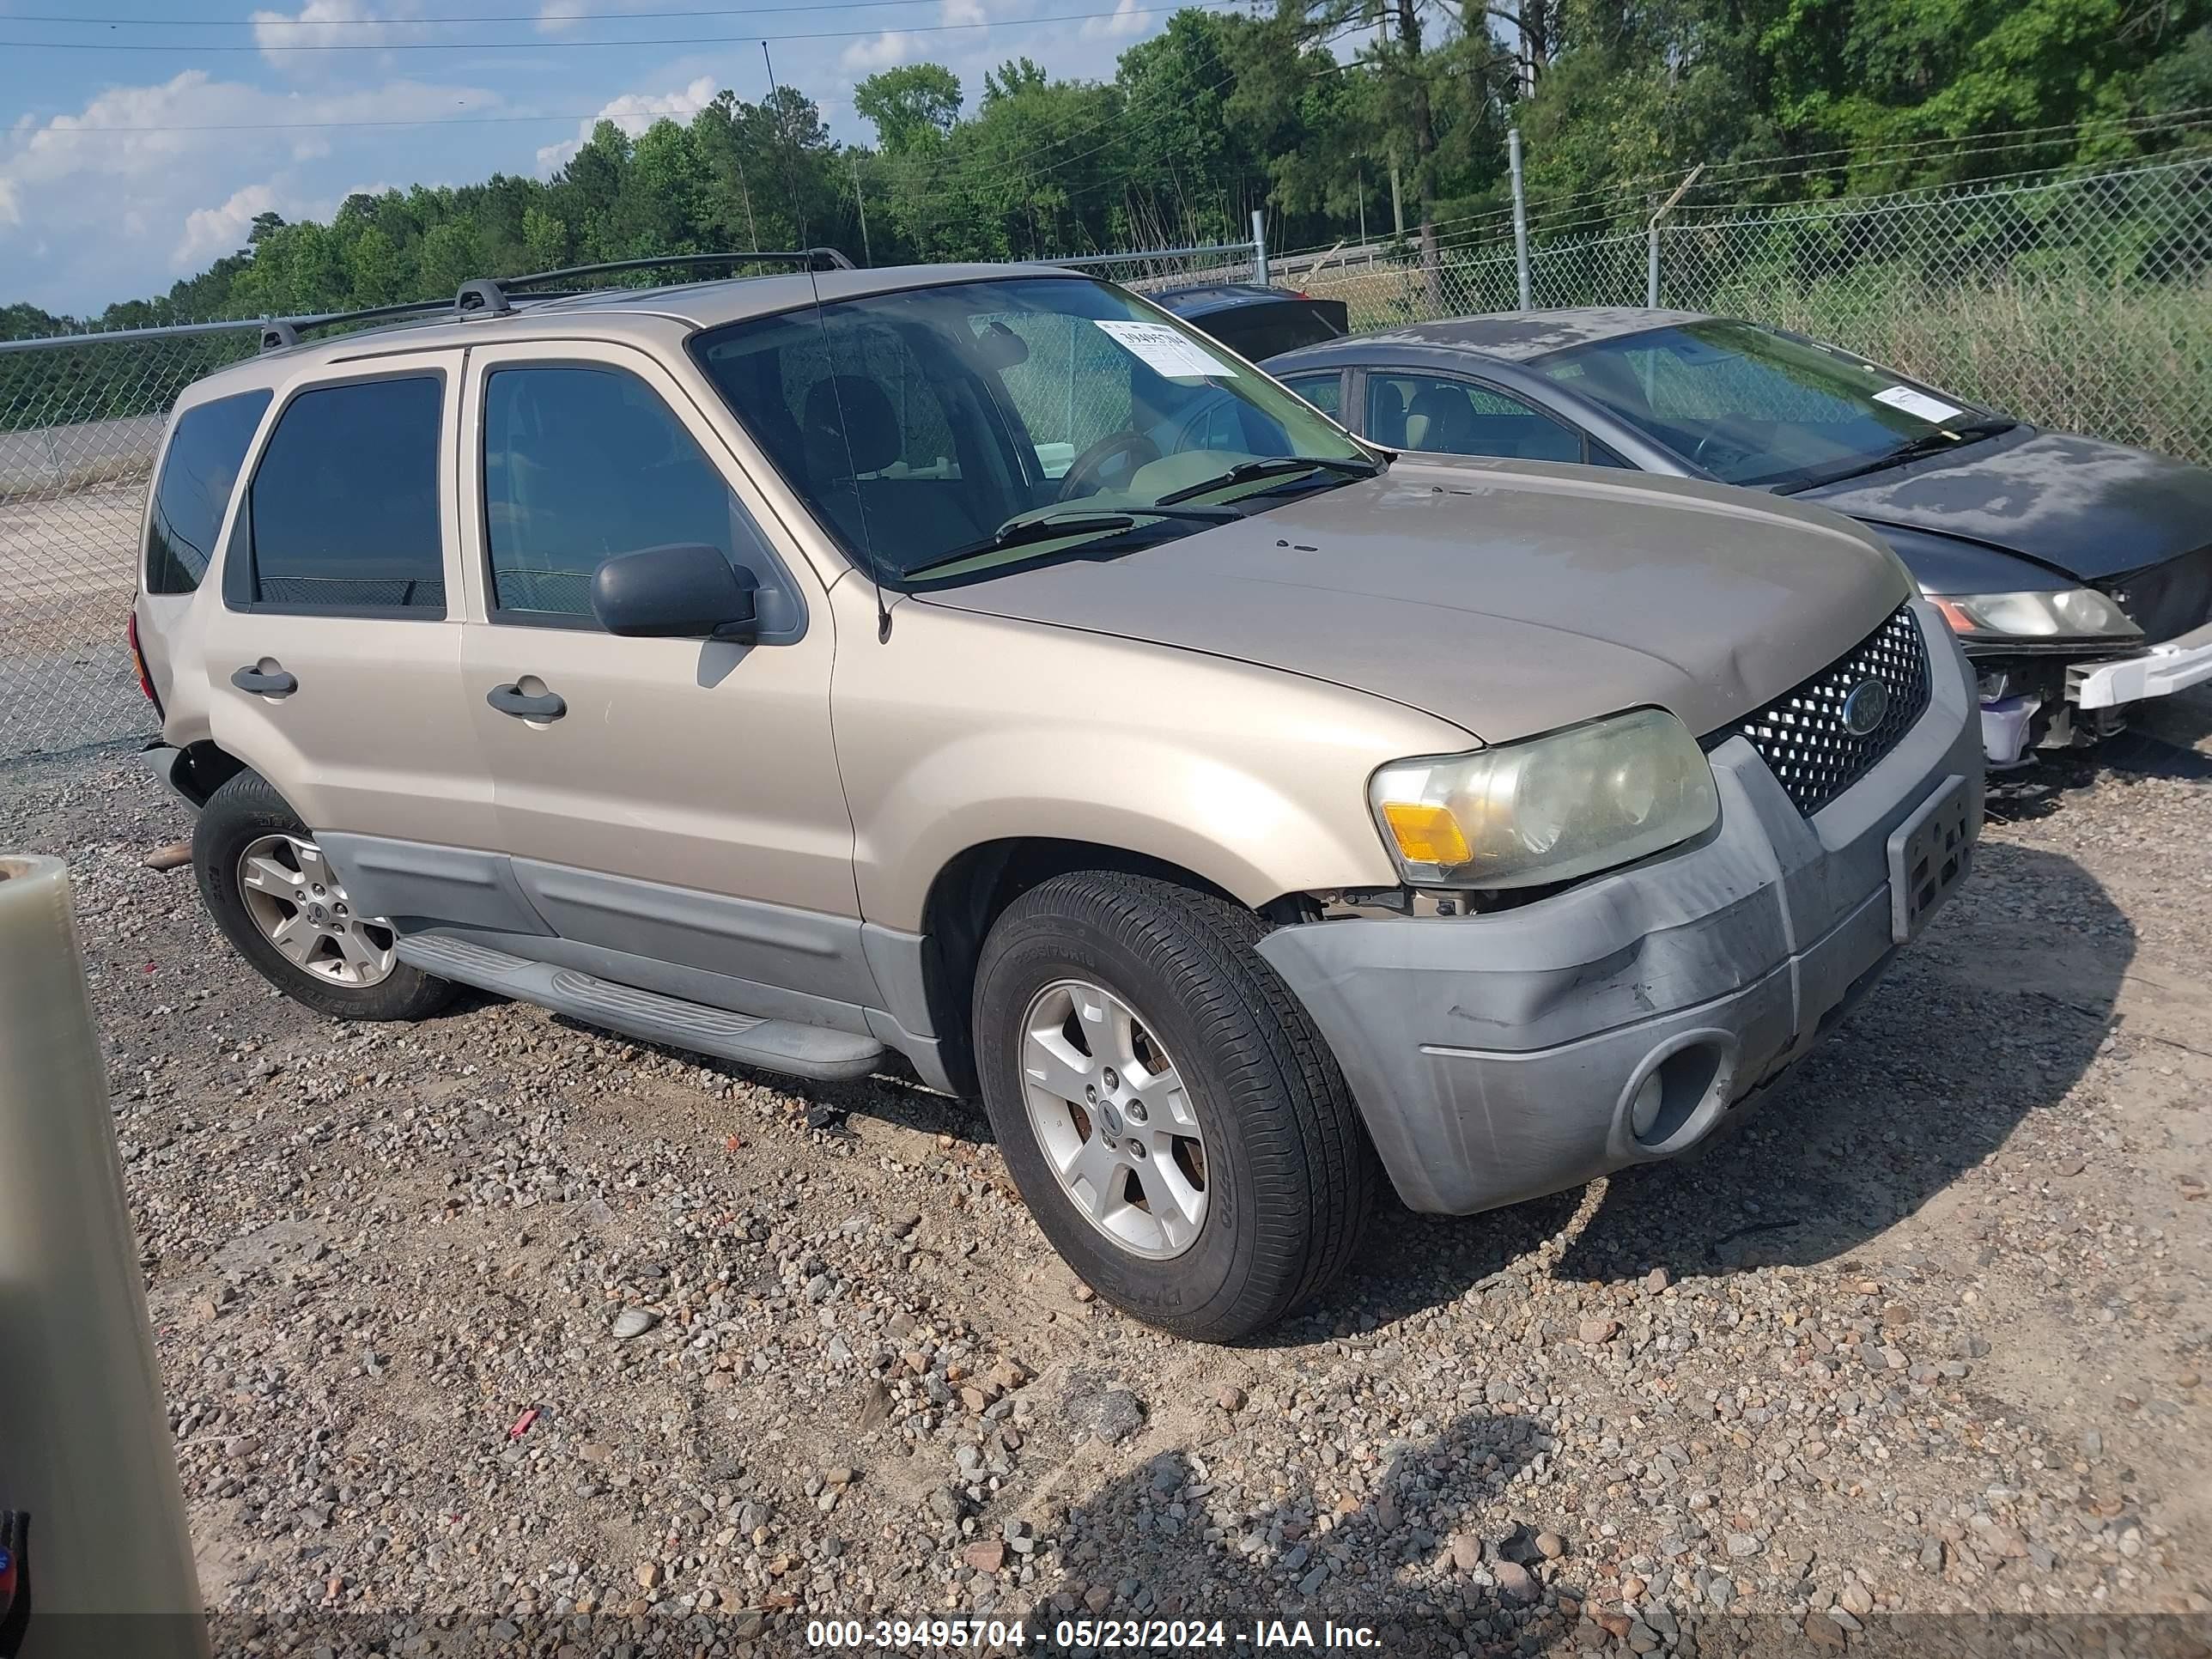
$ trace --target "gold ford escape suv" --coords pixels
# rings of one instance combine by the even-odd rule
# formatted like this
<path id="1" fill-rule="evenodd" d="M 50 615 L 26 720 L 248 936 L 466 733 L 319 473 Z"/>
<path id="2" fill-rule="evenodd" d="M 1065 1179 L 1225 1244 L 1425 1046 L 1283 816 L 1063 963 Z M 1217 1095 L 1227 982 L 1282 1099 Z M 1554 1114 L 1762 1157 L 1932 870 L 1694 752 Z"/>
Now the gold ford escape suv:
<path id="1" fill-rule="evenodd" d="M 656 1042 L 810 1079 L 850 1078 L 902 1061 L 931 1086 L 981 1097 L 1020 1189 L 1052 1244 L 1108 1300 L 1174 1333 L 1225 1340 L 1263 1328 L 1331 1280 L 1352 1254 L 1382 1176 L 1415 1211 L 1478 1212 L 1687 1149 L 1809 1049 L 1965 874 L 1980 820 L 1983 752 L 1960 652 L 1890 551 L 1843 518 L 1713 485 L 1565 465 L 1396 456 L 1355 440 L 1248 363 L 1119 288 L 1060 270 L 998 266 L 813 271 L 544 298 L 479 283 L 446 315 L 268 349 L 180 398 L 150 496 L 134 634 L 164 722 L 163 772 L 201 810 L 194 851 L 204 902 L 241 956 L 307 1007 L 349 1019 L 422 1018 L 464 982 Z"/>

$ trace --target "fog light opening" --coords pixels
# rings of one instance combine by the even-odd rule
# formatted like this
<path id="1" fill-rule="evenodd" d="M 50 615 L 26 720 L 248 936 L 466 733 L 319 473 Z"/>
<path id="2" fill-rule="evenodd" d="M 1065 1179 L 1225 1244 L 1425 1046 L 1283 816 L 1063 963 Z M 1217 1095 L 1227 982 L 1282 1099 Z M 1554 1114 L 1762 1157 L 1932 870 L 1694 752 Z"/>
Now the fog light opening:
<path id="1" fill-rule="evenodd" d="M 1677 1049 L 1662 1059 L 1640 1085 L 1631 1106 L 1630 1126 L 1635 1142 L 1647 1152 L 1664 1149 L 1698 1115 L 1718 1076 L 1723 1061 L 1723 1050 L 1717 1043 L 1700 1042 Z"/>

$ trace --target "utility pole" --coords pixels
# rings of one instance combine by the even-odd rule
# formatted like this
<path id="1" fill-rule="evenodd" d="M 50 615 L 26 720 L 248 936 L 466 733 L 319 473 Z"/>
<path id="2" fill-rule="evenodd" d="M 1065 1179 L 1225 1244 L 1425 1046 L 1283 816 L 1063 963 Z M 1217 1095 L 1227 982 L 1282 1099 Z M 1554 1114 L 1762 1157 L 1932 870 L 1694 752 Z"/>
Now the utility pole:
<path id="1" fill-rule="evenodd" d="M 1364 190 L 1364 166 L 1356 169 L 1356 190 L 1358 199 L 1359 233 L 1359 242 L 1364 248 L 1368 241 Z"/>
<path id="2" fill-rule="evenodd" d="M 1398 158 L 1394 149 L 1391 159 L 1390 175 L 1394 228 L 1396 237 L 1402 240 L 1405 231 L 1401 183 Z"/>
<path id="3" fill-rule="evenodd" d="M 872 260 L 866 216 L 865 204 L 857 162 L 857 150 L 848 150 L 848 159 L 863 243 L 864 265 L 872 265 Z"/>
<path id="4" fill-rule="evenodd" d="M 1513 224 L 1516 248 L 1518 307 L 1523 311 L 1531 310 L 1531 285 L 1521 139 L 1517 126 L 1509 129 L 1509 158 L 1511 185 Z"/>
<path id="5" fill-rule="evenodd" d="M 1661 263 L 1661 224 L 1702 173 L 1705 163 L 1698 163 L 1651 216 L 1647 227 L 1647 307 L 1656 309 L 1659 304 Z"/>

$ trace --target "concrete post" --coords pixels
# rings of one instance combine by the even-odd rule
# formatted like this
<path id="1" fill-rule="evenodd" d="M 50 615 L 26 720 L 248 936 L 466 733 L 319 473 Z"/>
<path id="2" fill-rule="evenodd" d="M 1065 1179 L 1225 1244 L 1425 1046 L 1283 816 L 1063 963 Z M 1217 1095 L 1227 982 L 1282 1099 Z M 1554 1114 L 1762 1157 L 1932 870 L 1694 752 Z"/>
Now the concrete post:
<path id="1" fill-rule="evenodd" d="M 29 1516 L 24 1559 L 33 1595 L 23 1659 L 128 1653 L 137 1659 L 204 1659 L 208 1636 L 109 1106 L 106 1070 L 88 1001 L 66 868 L 57 858 L 0 856 L 0 1507 Z"/>
<path id="2" fill-rule="evenodd" d="M 1532 308 L 1528 233 L 1521 138 L 1516 126 L 1509 130 L 1508 138 L 1513 220 L 1516 250 L 1518 307 L 1524 312 Z"/>

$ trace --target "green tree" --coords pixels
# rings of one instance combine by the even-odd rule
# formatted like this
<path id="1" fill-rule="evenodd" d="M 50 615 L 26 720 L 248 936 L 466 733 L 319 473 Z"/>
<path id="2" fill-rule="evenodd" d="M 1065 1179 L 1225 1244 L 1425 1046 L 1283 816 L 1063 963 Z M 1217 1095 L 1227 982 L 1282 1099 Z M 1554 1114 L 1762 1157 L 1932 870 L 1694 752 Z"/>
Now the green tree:
<path id="1" fill-rule="evenodd" d="M 921 141 L 941 140 L 951 133 L 962 108 L 962 89 L 957 77 L 951 70 L 933 63 L 899 65 L 869 76 L 856 86 L 852 97 L 854 111 L 874 125 L 881 149 L 889 153 L 902 153 Z"/>

